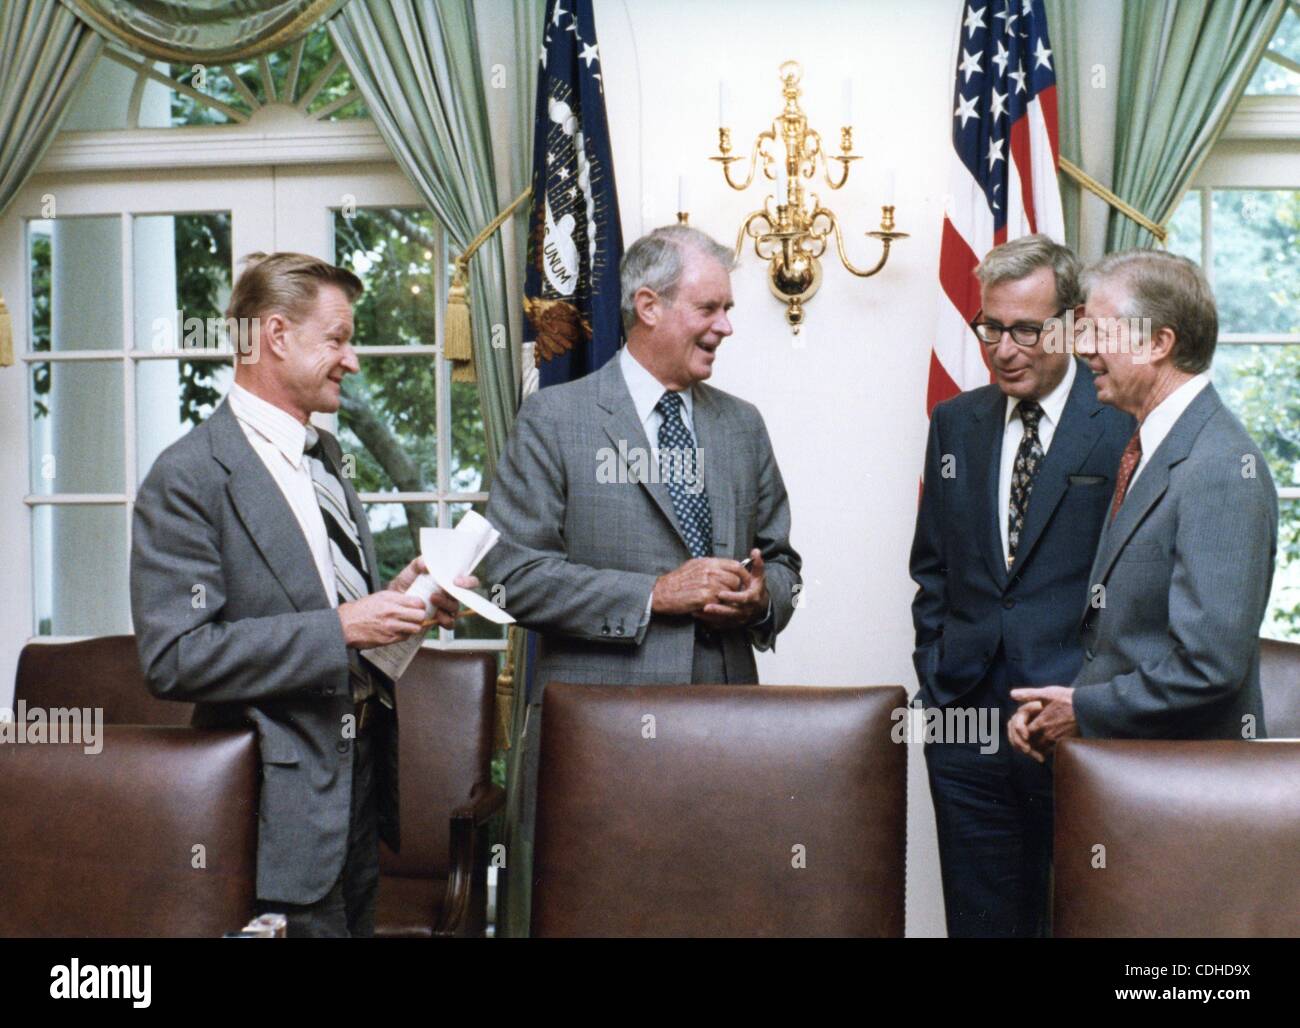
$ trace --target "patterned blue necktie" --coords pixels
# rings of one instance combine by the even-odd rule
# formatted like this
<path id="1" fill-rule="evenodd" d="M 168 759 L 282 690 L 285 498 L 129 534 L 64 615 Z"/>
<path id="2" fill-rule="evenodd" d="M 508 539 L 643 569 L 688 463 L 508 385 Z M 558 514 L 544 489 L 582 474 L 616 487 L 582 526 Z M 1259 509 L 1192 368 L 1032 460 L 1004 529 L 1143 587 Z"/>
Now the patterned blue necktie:
<path id="1" fill-rule="evenodd" d="M 682 417 L 683 401 L 677 393 L 667 390 L 655 406 L 662 418 L 658 433 L 659 459 L 662 479 L 667 485 L 680 528 L 693 558 L 712 556 L 712 518 L 708 496 L 702 487 L 698 451 Z"/>

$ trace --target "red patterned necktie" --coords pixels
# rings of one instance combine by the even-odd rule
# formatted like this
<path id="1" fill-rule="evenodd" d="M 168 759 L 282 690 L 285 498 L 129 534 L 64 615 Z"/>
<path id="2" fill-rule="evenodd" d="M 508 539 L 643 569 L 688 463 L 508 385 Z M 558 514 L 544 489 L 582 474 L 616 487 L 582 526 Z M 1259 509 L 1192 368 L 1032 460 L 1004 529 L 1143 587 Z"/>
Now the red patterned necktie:
<path id="1" fill-rule="evenodd" d="M 1140 428 L 1133 433 L 1123 452 L 1119 466 L 1117 476 L 1116 488 L 1110 511 L 1110 521 L 1114 520 L 1127 492 L 1132 477 L 1141 459 L 1142 453 L 1140 434 Z"/>

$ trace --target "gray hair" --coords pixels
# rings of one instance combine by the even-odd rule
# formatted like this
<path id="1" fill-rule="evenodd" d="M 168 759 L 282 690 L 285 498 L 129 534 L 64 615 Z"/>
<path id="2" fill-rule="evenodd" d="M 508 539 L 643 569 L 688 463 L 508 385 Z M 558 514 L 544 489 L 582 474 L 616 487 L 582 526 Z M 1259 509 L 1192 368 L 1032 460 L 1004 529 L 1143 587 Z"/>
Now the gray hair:
<path id="1" fill-rule="evenodd" d="M 1218 330 L 1217 309 L 1212 290 L 1201 268 L 1190 259 L 1161 250 L 1135 249 L 1105 256 L 1087 271 L 1086 284 L 1089 291 L 1100 281 L 1113 280 L 1122 285 L 1127 295 L 1122 316 L 1133 319 L 1150 319 L 1150 332 L 1166 326 L 1174 331 L 1175 339 L 1171 360 L 1175 369 L 1194 374 L 1206 371 L 1211 365 L 1217 342 Z"/>
<path id="2" fill-rule="evenodd" d="M 997 246 L 988 252 L 975 270 L 975 274 L 984 288 L 1010 281 L 1020 281 L 1042 268 L 1051 268 L 1055 277 L 1057 306 L 1063 309 L 1074 308 L 1084 301 L 1080 281 L 1083 263 L 1071 249 L 1055 242 L 1047 235 L 1039 233 L 1020 237 Z"/>
<path id="3" fill-rule="evenodd" d="M 658 228 L 637 240 L 625 251 L 620 268 L 621 294 L 621 314 L 624 331 L 629 333 L 637 321 L 634 299 L 639 289 L 648 288 L 670 303 L 675 299 L 684 267 L 684 252 L 690 250 L 717 261 L 730 273 L 735 264 L 733 251 L 698 229 L 683 224 L 675 224 Z"/>

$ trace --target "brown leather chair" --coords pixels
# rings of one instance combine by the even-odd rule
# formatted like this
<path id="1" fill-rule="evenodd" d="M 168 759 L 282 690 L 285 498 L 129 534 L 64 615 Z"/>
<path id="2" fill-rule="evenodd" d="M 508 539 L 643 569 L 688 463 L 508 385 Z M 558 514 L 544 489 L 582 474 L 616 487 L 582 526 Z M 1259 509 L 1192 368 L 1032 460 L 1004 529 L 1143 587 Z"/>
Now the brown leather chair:
<path id="1" fill-rule="evenodd" d="M 22 649 L 16 674 L 15 701 L 22 699 L 30 706 L 55 707 L 90 706 L 103 708 L 104 724 L 169 725 L 189 725 L 194 704 L 158 699 L 149 693 L 141 669 L 134 635 L 95 638 L 69 643 L 31 642 Z"/>
<path id="2" fill-rule="evenodd" d="M 1263 691 L 1265 723 L 1268 736 L 1275 739 L 1300 739 L 1300 644 L 1261 638 L 1260 670 L 1261 686 Z"/>
<path id="3" fill-rule="evenodd" d="M 1054 934 L 1058 937 L 1213 937 L 1300 936 L 1300 742 L 1068 740 L 1059 749 L 1055 769 Z"/>
<path id="4" fill-rule="evenodd" d="M 216 937 L 242 927 L 254 913 L 256 867 L 257 745 L 254 731 L 203 731 L 174 727 L 104 725 L 101 752 L 88 754 L 81 744 L 0 744 L 0 806 L 4 823 L 0 835 L 0 937 Z"/>
<path id="5" fill-rule="evenodd" d="M 376 935 L 393 939 L 482 934 L 485 920 L 487 858 L 485 824 L 504 804 L 504 790 L 491 784 L 490 771 L 494 726 L 493 715 L 497 666 L 492 654 L 421 649 L 398 685 L 401 828 L 401 854 L 395 854 L 381 844 L 381 874 L 376 913 Z"/>
<path id="6" fill-rule="evenodd" d="M 903 936 L 907 747 L 891 741 L 892 712 L 907 705 L 900 687 L 670 686 L 577 685 L 551 682 L 545 689 L 533 868 L 532 931 L 533 936 Z"/>

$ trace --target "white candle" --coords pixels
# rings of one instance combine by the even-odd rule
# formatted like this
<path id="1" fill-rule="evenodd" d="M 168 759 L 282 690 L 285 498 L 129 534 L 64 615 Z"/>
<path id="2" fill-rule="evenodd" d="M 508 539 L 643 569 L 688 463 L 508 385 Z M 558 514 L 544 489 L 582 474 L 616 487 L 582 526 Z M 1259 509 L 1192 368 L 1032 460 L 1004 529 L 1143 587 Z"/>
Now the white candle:
<path id="1" fill-rule="evenodd" d="M 893 167 L 885 169 L 884 180 L 884 205 L 891 206 L 895 206 L 895 195 L 896 173 Z"/>
<path id="2" fill-rule="evenodd" d="M 688 212 L 687 201 L 686 175 L 679 175 L 678 180 L 678 188 L 677 211 L 683 213 Z"/>
<path id="3" fill-rule="evenodd" d="M 780 147 L 777 152 L 776 159 L 776 201 L 778 205 L 787 203 L 788 191 L 788 178 L 786 162 L 786 155 L 784 147 Z"/>
<path id="4" fill-rule="evenodd" d="M 727 85 L 725 81 L 719 80 L 719 126 L 723 128 L 730 127 L 728 116 L 729 114 L 729 98 Z"/>
<path id="5" fill-rule="evenodd" d="M 853 107 L 853 85 L 852 80 L 846 78 L 843 82 L 842 121 L 841 123 L 843 127 L 849 127 L 852 125 Z"/>

